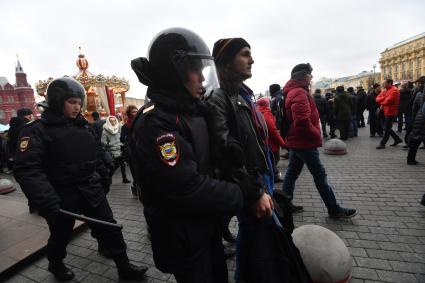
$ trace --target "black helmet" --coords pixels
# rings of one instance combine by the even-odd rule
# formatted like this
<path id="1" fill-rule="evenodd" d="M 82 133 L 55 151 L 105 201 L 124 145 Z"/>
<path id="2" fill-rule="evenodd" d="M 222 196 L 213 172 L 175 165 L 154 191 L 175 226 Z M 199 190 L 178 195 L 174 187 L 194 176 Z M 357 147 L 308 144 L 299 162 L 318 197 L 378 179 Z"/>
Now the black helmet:
<path id="1" fill-rule="evenodd" d="M 214 61 L 207 46 L 201 37 L 195 33 L 187 29 L 181 28 L 169 28 L 158 33 L 153 39 L 150 44 L 148 52 L 148 58 L 153 84 L 171 90 L 180 89 L 184 88 L 183 85 L 187 78 L 187 70 L 197 71 L 201 71 L 205 79 L 204 84 L 205 88 L 209 88 L 218 87 L 218 81 Z M 145 81 L 143 77 L 147 73 L 139 70 L 136 60 L 143 58 L 139 58 L 132 61 L 132 66 L 141 81 Z M 139 73 L 144 73 L 142 76 Z"/>
<path id="2" fill-rule="evenodd" d="M 80 98 L 83 105 L 85 98 L 85 90 L 82 84 L 76 80 L 72 78 L 68 77 L 63 77 L 52 80 L 47 88 L 47 102 L 49 110 L 51 110 L 58 113 L 62 113 L 64 103 L 67 99 L 72 98 Z"/>

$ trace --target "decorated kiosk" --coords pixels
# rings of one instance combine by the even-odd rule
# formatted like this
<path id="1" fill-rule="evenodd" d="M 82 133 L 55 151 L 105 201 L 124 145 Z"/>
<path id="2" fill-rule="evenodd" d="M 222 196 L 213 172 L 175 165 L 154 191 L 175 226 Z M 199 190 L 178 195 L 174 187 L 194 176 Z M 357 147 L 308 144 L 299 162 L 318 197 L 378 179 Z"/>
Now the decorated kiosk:
<path id="1" fill-rule="evenodd" d="M 81 51 L 81 47 L 79 47 L 79 53 L 77 61 L 76 59 L 76 64 L 80 71 L 72 77 L 79 81 L 84 87 L 87 93 L 86 100 L 84 104 L 83 113 L 87 119 L 91 120 L 91 113 L 95 111 L 99 113 L 101 116 L 118 115 L 117 110 L 121 111 L 125 104 L 126 93 L 129 89 L 129 81 L 124 78 L 120 78 L 114 75 L 109 77 L 101 74 L 95 75 L 88 70 L 89 66 L 89 63 L 85 56 Z M 46 97 L 46 91 L 48 84 L 54 79 L 50 77 L 46 81 L 39 80 L 39 82 L 35 84 L 38 95 Z"/>

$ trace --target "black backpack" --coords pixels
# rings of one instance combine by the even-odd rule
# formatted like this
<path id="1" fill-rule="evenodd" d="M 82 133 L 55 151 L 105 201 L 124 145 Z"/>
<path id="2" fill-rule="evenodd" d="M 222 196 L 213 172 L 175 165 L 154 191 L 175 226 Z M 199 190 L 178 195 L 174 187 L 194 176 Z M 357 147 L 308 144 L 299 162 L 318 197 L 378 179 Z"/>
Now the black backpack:
<path id="1" fill-rule="evenodd" d="M 279 126 L 281 136 L 285 139 L 288 135 L 291 122 L 288 117 L 285 106 L 287 95 L 286 93 L 283 93 L 283 99 L 279 108 L 280 108 L 279 115 L 280 113 L 280 128 Z"/>

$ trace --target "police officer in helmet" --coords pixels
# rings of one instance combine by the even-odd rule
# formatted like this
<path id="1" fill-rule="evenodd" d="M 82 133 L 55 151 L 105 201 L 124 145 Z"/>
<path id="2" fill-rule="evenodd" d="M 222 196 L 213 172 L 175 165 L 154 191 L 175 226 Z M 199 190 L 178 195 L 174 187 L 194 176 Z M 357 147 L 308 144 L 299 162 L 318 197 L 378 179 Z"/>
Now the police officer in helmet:
<path id="1" fill-rule="evenodd" d="M 244 178 L 239 185 L 218 180 L 211 177 L 209 136 L 205 118 L 208 108 L 200 99 L 202 95 L 218 86 L 218 81 L 214 61 L 206 44 L 198 35 L 189 30 L 181 28 L 171 28 L 161 32 L 153 39 L 148 52 L 148 58 L 137 58 L 130 63 L 141 83 L 148 85 L 147 96 L 151 101 L 140 110 L 133 123 L 129 139 L 129 144 L 135 168 L 135 177 L 143 189 L 141 199 L 144 206 L 144 213 L 151 235 L 153 255 L 156 267 L 163 272 L 174 274 L 177 282 L 227 282 L 227 271 L 221 239 L 221 223 L 223 216 L 234 215 L 242 208 L 251 209 L 253 204 L 263 193 L 257 181 L 252 178 Z"/>
<path id="2" fill-rule="evenodd" d="M 116 223 L 102 187 L 102 179 L 109 178 L 109 173 L 102 161 L 100 144 L 96 141 L 95 136 L 87 121 L 81 114 L 81 110 L 85 97 L 85 90 L 79 82 L 71 78 L 64 77 L 52 80 L 47 89 L 48 108 L 43 112 L 41 119 L 26 125 L 21 133 L 16 156 L 14 175 L 29 201 L 47 221 L 51 233 L 47 246 L 48 269 L 59 280 L 71 280 L 75 274 L 63 264 L 63 260 L 66 256 L 66 248 L 71 236 L 75 220 L 59 213 L 61 208 L 75 213 L 81 213 L 87 216 L 108 222 Z M 120 280 L 131 280 L 142 279 L 147 268 L 130 265 L 126 251 L 126 247 L 121 230 L 103 225 L 87 223 L 101 246 L 108 249 L 116 264 Z"/>

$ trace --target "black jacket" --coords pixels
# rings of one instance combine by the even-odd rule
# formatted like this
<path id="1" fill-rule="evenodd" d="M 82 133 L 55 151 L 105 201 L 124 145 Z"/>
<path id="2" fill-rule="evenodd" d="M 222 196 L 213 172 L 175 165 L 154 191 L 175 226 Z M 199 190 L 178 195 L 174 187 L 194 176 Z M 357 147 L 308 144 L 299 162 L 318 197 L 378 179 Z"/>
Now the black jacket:
<path id="1" fill-rule="evenodd" d="M 328 110 L 327 100 L 320 94 L 315 94 L 314 96 L 314 100 L 318 111 L 320 116 L 320 120 L 322 121 L 326 121 L 327 120 Z"/>
<path id="2" fill-rule="evenodd" d="M 413 123 L 412 130 L 409 136 L 410 140 L 418 140 L 425 141 L 425 103 L 422 103 L 422 108 L 417 111 L 417 113 Z"/>
<path id="3" fill-rule="evenodd" d="M 404 112 L 408 111 L 409 102 L 410 102 L 412 94 L 412 92 L 409 88 L 405 88 L 400 90 L 400 97 L 399 108 L 399 112 Z"/>
<path id="4" fill-rule="evenodd" d="M 366 98 L 366 109 L 371 112 L 372 112 L 374 116 L 376 113 L 376 111 L 379 107 L 378 103 L 376 101 L 376 97 L 379 95 L 373 91 L 371 93 L 370 92 Z"/>
<path id="5" fill-rule="evenodd" d="M 96 207 L 105 197 L 100 177 L 109 179 L 109 173 L 102 161 L 102 154 L 101 145 L 96 140 L 95 135 L 84 117 L 80 116 L 72 120 L 67 119 L 47 111 L 43 113 L 42 118 L 26 125 L 23 129 L 20 136 L 19 147 L 16 152 L 13 172 L 16 179 L 31 204 L 38 209 L 41 215 L 47 216 L 51 213 L 56 213 L 60 206 L 61 198 L 65 198 L 70 194 L 82 194 L 91 206 Z"/>
<path id="6" fill-rule="evenodd" d="M 8 133 L 8 137 L 7 144 L 9 152 L 9 154 L 13 157 L 16 151 L 18 140 L 20 133 L 23 128 L 29 121 L 28 119 L 19 117 L 13 117 L 10 121 L 10 127 Z"/>
<path id="7" fill-rule="evenodd" d="M 233 167 L 233 160 L 230 159 L 231 155 L 227 154 L 231 143 L 237 143 L 242 149 L 245 154 L 245 168 L 251 175 L 256 176 L 260 173 L 266 173 L 269 169 L 266 157 L 266 147 L 257 126 L 253 120 L 252 109 L 240 94 L 236 93 L 225 93 L 222 89 L 217 89 L 206 99 L 210 107 L 208 121 L 212 143 L 214 147 L 214 151 L 215 163 L 221 171 L 221 178 L 232 181 L 240 168 Z"/>
<path id="8" fill-rule="evenodd" d="M 217 180 L 210 177 L 210 169 L 209 138 L 204 115 L 204 106 L 198 101 L 192 100 L 182 103 L 170 97 L 176 97 L 163 90 L 153 90 L 149 87 L 148 96 L 152 101 L 141 109 L 133 122 L 130 133 L 129 140 L 132 161 L 134 166 L 136 182 L 140 184 L 143 189 L 141 199 L 144 205 L 144 212 L 152 237 L 152 245 L 154 261 L 157 268 L 164 272 L 171 273 L 189 268 L 204 250 L 214 241 L 221 241 L 219 233 L 221 223 L 219 219 L 224 215 L 235 215 L 242 207 L 243 203 L 241 190 L 238 185 Z"/>

